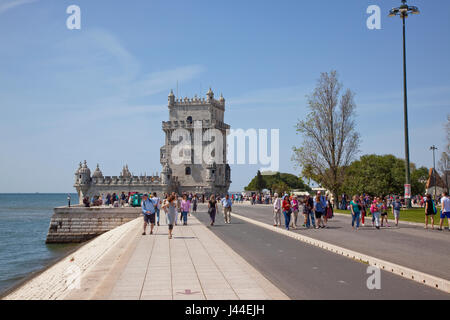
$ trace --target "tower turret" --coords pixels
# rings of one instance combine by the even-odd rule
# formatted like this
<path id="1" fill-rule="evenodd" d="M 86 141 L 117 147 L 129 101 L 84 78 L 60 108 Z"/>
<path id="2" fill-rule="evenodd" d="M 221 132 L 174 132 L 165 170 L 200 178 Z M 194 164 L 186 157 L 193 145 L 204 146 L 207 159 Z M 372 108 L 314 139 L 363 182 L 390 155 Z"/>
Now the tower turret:
<path id="1" fill-rule="evenodd" d="M 161 173 L 161 183 L 165 185 L 166 185 L 170 184 L 172 173 L 172 171 L 169 166 L 168 163 L 166 163 L 163 168 L 162 172 Z"/>
<path id="2" fill-rule="evenodd" d="M 74 175 L 75 175 L 75 184 L 78 184 L 80 181 L 80 171 L 82 167 L 82 162 L 80 162 L 79 165 L 79 167 L 76 171 Z"/>
<path id="3" fill-rule="evenodd" d="M 172 106 L 175 102 L 175 96 L 173 92 L 173 91 L 172 89 L 168 97 L 168 102 L 169 106 Z"/>
<path id="4" fill-rule="evenodd" d="M 214 94 L 211 88 L 209 88 L 209 91 L 207 93 L 207 101 L 209 102 L 213 101 L 214 97 Z"/>
<path id="5" fill-rule="evenodd" d="M 125 165 L 123 168 L 123 169 L 121 173 L 120 178 L 131 178 L 132 176 L 132 175 L 128 168 L 128 165 Z"/>
<path id="6" fill-rule="evenodd" d="M 99 164 L 97 164 L 96 170 L 94 172 L 92 176 L 94 178 L 98 179 L 102 179 L 103 177 L 103 175 L 99 167 Z"/>
<path id="7" fill-rule="evenodd" d="M 91 179 L 91 174 L 90 170 L 87 165 L 87 161 L 85 160 L 83 164 L 79 170 L 79 183 L 82 185 L 86 185 L 90 183 Z"/>

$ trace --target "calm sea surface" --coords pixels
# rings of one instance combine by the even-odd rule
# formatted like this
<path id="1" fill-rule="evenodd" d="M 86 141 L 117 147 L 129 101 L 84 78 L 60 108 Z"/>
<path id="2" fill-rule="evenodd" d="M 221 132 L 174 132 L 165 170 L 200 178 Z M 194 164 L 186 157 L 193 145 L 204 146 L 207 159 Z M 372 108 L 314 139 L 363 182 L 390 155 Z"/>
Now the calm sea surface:
<path id="1" fill-rule="evenodd" d="M 62 257 L 69 251 L 74 249 L 75 245 L 45 245 L 46 237 L 54 207 L 67 205 L 67 194 L 0 194 L 0 294 L 34 272 L 41 270 L 57 259 Z M 78 203 L 78 198 L 77 194 L 71 194 L 72 204 Z"/>

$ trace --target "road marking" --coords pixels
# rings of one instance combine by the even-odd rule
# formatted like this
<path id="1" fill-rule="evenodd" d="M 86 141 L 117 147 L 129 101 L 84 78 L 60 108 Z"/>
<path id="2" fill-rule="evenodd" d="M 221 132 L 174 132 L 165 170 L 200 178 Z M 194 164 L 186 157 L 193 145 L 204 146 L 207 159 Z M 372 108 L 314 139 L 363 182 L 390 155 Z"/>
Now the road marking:
<path id="1" fill-rule="evenodd" d="M 445 292 L 450 294 L 450 281 L 415 270 L 377 258 L 354 251 L 312 238 L 290 231 L 282 229 L 277 229 L 267 224 L 234 213 L 234 217 L 247 222 L 261 227 L 268 230 L 279 233 L 303 242 L 344 256 L 354 260 L 362 262 L 372 266 L 376 266 L 382 270 L 390 272 L 407 279 L 412 280 Z"/>

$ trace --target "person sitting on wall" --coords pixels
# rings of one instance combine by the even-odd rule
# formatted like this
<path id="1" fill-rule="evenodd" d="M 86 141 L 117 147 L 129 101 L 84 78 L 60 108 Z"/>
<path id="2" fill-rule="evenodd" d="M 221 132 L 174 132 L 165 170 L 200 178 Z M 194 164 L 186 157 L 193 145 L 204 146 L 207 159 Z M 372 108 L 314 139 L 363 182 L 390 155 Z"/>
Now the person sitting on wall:
<path id="1" fill-rule="evenodd" d="M 98 207 L 102 205 L 102 200 L 100 196 L 95 196 L 94 206 Z"/>
<path id="2" fill-rule="evenodd" d="M 90 202 L 88 197 L 84 197 L 83 199 L 83 203 L 85 207 L 90 207 Z"/>

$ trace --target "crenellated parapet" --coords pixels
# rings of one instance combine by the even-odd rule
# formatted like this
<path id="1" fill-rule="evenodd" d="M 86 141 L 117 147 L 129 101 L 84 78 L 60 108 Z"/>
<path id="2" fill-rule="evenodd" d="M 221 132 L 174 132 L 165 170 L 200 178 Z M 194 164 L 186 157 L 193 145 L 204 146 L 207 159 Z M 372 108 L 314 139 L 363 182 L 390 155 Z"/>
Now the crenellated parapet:
<path id="1" fill-rule="evenodd" d="M 123 177 L 111 176 L 107 176 L 102 178 L 92 178 L 92 185 L 128 185 L 145 186 L 155 184 L 160 184 L 162 179 L 158 176 L 141 176 Z"/>
<path id="2" fill-rule="evenodd" d="M 217 120 L 198 120 L 194 121 L 197 123 L 181 120 L 179 121 L 170 121 L 162 122 L 162 129 L 165 130 L 188 129 L 195 129 L 198 125 L 199 127 L 199 122 L 201 122 L 201 126 L 200 127 L 204 129 L 217 129 L 226 130 L 230 129 L 230 126 L 221 121 Z"/>
<path id="3" fill-rule="evenodd" d="M 225 109 L 225 100 L 222 95 L 219 100 L 214 99 L 214 94 L 210 88 L 205 98 L 199 98 L 197 95 L 192 98 L 187 97 L 181 98 L 177 98 L 173 95 L 173 91 L 169 96 L 169 107 L 183 107 L 206 106 L 211 106 L 215 107 L 224 111 Z"/>

